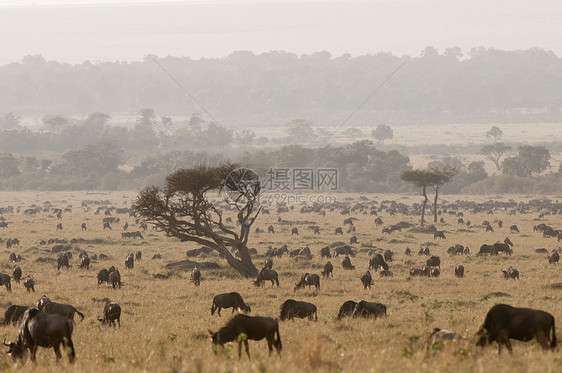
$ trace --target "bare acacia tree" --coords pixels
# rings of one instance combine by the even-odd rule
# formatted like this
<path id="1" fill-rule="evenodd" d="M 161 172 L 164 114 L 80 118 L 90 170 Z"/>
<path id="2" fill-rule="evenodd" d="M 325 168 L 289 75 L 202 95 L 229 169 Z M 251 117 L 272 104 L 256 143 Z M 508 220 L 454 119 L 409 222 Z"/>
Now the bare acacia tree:
<path id="1" fill-rule="evenodd" d="M 511 147 L 501 142 L 495 142 L 495 143 L 483 146 L 481 149 L 482 154 L 488 159 L 494 163 L 498 171 L 500 171 L 500 161 L 502 157 L 507 152 L 512 149 Z"/>
<path id="2" fill-rule="evenodd" d="M 434 218 L 434 222 L 437 222 L 437 208 L 438 194 L 440 189 L 443 185 L 452 181 L 454 177 L 458 172 L 456 168 L 450 167 L 446 167 L 444 168 L 433 168 L 429 170 L 433 175 L 433 181 L 431 185 L 435 192 L 434 202 L 433 207 Z"/>
<path id="3" fill-rule="evenodd" d="M 164 189 L 153 186 L 141 190 L 134 205 L 134 209 L 148 222 L 164 230 L 168 236 L 176 237 L 183 241 L 193 242 L 213 248 L 236 270 L 246 277 L 255 277 L 258 272 L 250 256 L 247 245 L 251 226 L 259 214 L 260 209 L 255 210 L 256 197 L 259 192 L 259 185 L 247 182 L 235 164 L 226 164 L 215 167 L 201 166 L 190 169 L 181 169 L 167 176 Z M 237 196 L 230 200 L 230 204 L 234 206 L 237 212 L 237 219 L 240 224 L 239 230 L 225 226 L 223 219 L 223 211 L 211 199 L 212 195 L 223 195 L 234 192 Z M 239 259 L 235 258 L 235 253 L 239 253 Z"/>

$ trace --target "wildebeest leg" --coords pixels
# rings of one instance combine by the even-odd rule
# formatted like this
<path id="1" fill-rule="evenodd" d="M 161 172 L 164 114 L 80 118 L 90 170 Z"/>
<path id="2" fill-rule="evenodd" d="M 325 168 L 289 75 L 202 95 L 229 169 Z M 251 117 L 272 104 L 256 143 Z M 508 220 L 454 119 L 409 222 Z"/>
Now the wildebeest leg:
<path id="1" fill-rule="evenodd" d="M 219 316 L 220 317 L 221 317 L 221 313 L 220 313 L 221 311 L 221 307 L 217 307 L 217 313 Z"/>
<path id="2" fill-rule="evenodd" d="M 57 344 L 53 346 L 54 351 L 56 355 L 56 361 L 59 362 L 62 356 L 60 350 L 60 344 L 57 343 Z"/>
<path id="3" fill-rule="evenodd" d="M 514 353 L 513 352 L 511 344 L 508 337 L 506 337 L 504 341 L 504 343 L 506 346 L 510 354 Z"/>
<path id="4" fill-rule="evenodd" d="M 545 334 L 544 330 L 541 329 L 537 331 L 536 336 L 537 340 L 543 349 L 546 350 L 549 348 L 549 341 L 550 343 L 548 336 L 546 335 Z"/>
<path id="5" fill-rule="evenodd" d="M 238 342 L 238 354 L 239 360 L 241 359 L 242 343 L 240 342 Z"/>
<path id="6" fill-rule="evenodd" d="M 251 357 L 249 351 L 249 344 L 247 338 L 244 342 L 245 348 L 245 350 L 249 359 L 251 360 Z"/>
<path id="7" fill-rule="evenodd" d="M 271 335 L 266 337 L 268 345 L 269 353 L 269 355 L 270 357 L 273 350 L 273 340 L 274 336 L 273 334 Z"/>
<path id="8" fill-rule="evenodd" d="M 36 361 L 36 355 L 37 347 L 38 346 L 34 345 L 30 347 L 29 348 L 30 352 L 30 356 L 31 360 L 35 365 Z"/>

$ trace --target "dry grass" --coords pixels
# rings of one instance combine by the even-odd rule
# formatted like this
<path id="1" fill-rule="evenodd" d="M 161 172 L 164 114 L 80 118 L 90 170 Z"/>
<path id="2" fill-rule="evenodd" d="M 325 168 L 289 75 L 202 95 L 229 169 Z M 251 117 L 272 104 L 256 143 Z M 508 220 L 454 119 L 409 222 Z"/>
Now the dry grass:
<path id="1" fill-rule="evenodd" d="M 290 249 L 309 246 L 315 257 L 309 261 L 282 258 L 274 261 L 274 267 L 280 274 L 281 287 L 254 288 L 249 280 L 240 278 L 218 258 L 195 259 L 217 261 L 223 269 L 203 272 L 202 285 L 198 288 L 189 282 L 189 273 L 170 271 L 164 267 L 166 263 L 185 259 L 185 252 L 195 246 L 148 231 L 143 242 L 121 239 L 121 226 L 128 220 L 132 230 L 137 230 L 133 220 L 123 216 L 111 232 L 102 230 L 101 217 L 79 207 L 83 199 L 110 199 L 118 208 L 133 198 L 134 193 L 117 192 L 101 196 L 85 196 L 81 193 L 1 193 L 0 206 L 41 204 L 48 199 L 56 207 L 74 206 L 73 212 L 63 214 L 63 232 L 56 232 L 57 217 L 42 213 L 32 218 L 21 214 L 5 215 L 10 227 L 0 230 L 0 238 L 18 237 L 23 244 L 12 249 L 26 258 L 20 265 L 25 275 L 32 274 L 36 281 L 36 293 L 27 294 L 22 284 L 14 284 L 12 294 L 0 289 L 0 306 L 3 310 L 10 304 L 34 305 L 43 293 L 55 301 L 72 304 L 87 317 L 74 328 L 74 340 L 78 358 L 72 369 L 80 371 L 131 371 L 186 372 L 277 371 L 305 372 L 314 371 L 431 371 L 562 372 L 562 359 L 559 352 L 543 352 L 535 342 L 514 343 L 514 356 L 498 355 L 495 346 L 480 351 L 474 347 L 473 337 L 489 308 L 499 302 L 547 310 L 559 320 L 562 313 L 562 289 L 549 286 L 562 282 L 559 265 L 550 266 L 544 254 L 535 254 L 534 249 L 544 247 L 551 251 L 558 243 L 531 230 L 538 222 L 536 213 L 511 217 L 503 213 L 494 216 L 465 214 L 474 224 L 502 219 L 505 227 L 486 234 L 482 228 L 461 229 L 453 216 L 445 216 L 446 224 L 439 226 L 446 232 L 447 240 L 433 240 L 433 236 L 405 231 L 383 236 L 368 215 L 355 215 L 360 252 L 352 261 L 358 268 L 354 271 L 342 271 L 339 259 L 333 259 L 335 279 L 321 280 L 321 291 L 303 290 L 293 292 L 293 285 L 304 271 L 320 273 L 323 263 L 318 250 L 337 240 L 349 240 L 350 235 L 334 236 L 335 227 L 341 226 L 345 217 L 334 211 L 324 217 L 314 214 L 304 216 L 295 211 L 282 216 L 284 220 L 316 222 L 322 229 L 321 236 L 314 236 L 305 223 L 299 226 L 300 236 L 290 236 L 290 225 L 277 225 L 277 214 L 261 215 L 255 226 L 265 230 L 270 223 L 276 227 L 276 234 L 252 234 L 250 245 L 261 253 L 254 261 L 259 264 L 268 245 L 279 246 L 286 243 Z M 280 332 L 283 343 L 282 356 L 269 358 L 265 341 L 250 342 L 251 362 L 245 356 L 238 362 L 235 345 L 223 355 L 214 356 L 206 329 L 216 330 L 228 320 L 230 310 L 224 310 L 222 318 L 209 315 L 213 295 L 229 291 L 238 291 L 251 306 L 254 314 L 277 317 L 282 302 L 289 298 L 314 302 L 319 309 L 319 322 L 299 320 L 280 323 Z M 92 254 L 102 252 L 111 256 L 107 262 L 93 261 L 90 271 L 77 269 L 77 254 L 70 270 L 57 271 L 49 246 L 39 246 L 40 239 L 68 238 L 103 239 L 105 244 L 76 245 Z M 394 278 L 375 278 L 375 287 L 364 291 L 358 278 L 368 267 L 367 248 L 393 249 L 396 259 L 390 265 Z M 340 304 L 349 299 L 381 302 L 388 306 L 388 318 L 374 320 L 335 320 Z M 424 264 L 426 257 L 406 257 L 403 252 L 407 245 L 416 251 L 423 242 L 437 243 L 429 249 L 442 258 L 442 276 L 437 279 L 408 277 L 409 268 Z M 53 371 L 70 365 L 67 360 L 56 366 L 52 350 L 40 349 L 36 368 L 30 362 L 13 364 L 4 353 L 0 355 L 0 371 Z M 445 345 L 441 350 L 428 353 L 422 346 L 427 335 L 435 326 L 458 331 L 464 339 Z M 480 244 L 503 240 L 508 235 L 515 244 L 513 257 L 476 257 Z M 123 310 L 121 329 L 102 327 L 96 319 L 101 313 L 106 299 L 118 302 Z M 97 271 L 111 265 L 120 269 L 125 285 L 120 291 L 96 284 Z M 446 247 L 456 243 L 470 246 L 473 256 L 448 257 Z M 131 270 L 123 269 L 126 253 L 142 249 L 144 258 Z M 499 272 L 510 265 L 521 271 L 521 281 L 505 281 Z M 0 272 L 12 273 L 7 251 L 3 245 L 0 254 Z M 382 215 L 386 226 L 403 220 L 417 223 L 419 218 Z M 376 200 L 395 199 L 408 203 L 418 200 L 409 197 L 392 196 L 367 196 Z M 0 337 L 15 338 L 17 327 L 0 327 Z M 455 279 L 453 269 L 459 263 L 465 265 L 465 279 Z M 549 216 L 540 221 L 556 227 L 562 226 L 560 217 Z M 515 222 L 521 230 L 521 234 L 510 234 L 508 227 Z M 90 227 L 85 233 L 79 230 L 83 221 Z M 163 260 L 150 260 L 154 253 L 162 254 Z M 167 275 L 168 279 L 154 279 L 157 274 Z"/>

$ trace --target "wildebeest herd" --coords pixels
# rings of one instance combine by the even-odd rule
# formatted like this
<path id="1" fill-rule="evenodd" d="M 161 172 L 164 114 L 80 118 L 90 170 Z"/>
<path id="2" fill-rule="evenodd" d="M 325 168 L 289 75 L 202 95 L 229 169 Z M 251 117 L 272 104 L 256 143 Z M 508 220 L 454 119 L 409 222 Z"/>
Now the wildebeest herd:
<path id="1" fill-rule="evenodd" d="M 254 260 L 259 273 L 249 281 L 230 274 L 205 268 L 205 259 L 226 265 L 212 250 L 182 246 L 181 242 L 167 241 L 159 230 L 142 224 L 129 209 L 118 211 L 109 202 L 104 209 L 87 203 L 74 210 L 17 206 L 1 215 L 7 223 L 1 241 L 9 251 L 4 258 L 10 274 L 0 273 L 0 284 L 6 295 L 3 325 L 14 325 L 19 329 L 6 332 L 8 353 L 15 359 L 28 354 L 33 362 L 38 347 L 54 348 L 56 360 L 67 354 L 69 361 L 81 360 L 75 331 L 91 327 L 86 322 L 93 319 L 97 324 L 121 326 L 122 309 L 133 316 L 135 307 L 144 306 L 144 297 L 123 302 L 121 297 L 141 286 L 146 295 L 155 281 L 163 284 L 179 281 L 187 284 L 182 291 L 195 294 L 205 306 L 205 316 L 219 314 L 225 308 L 240 312 L 215 329 L 218 318 L 206 319 L 201 316 L 195 327 L 204 330 L 209 326 L 215 353 L 222 355 L 228 342 L 238 343 L 238 357 L 243 345 L 249 358 L 249 341 L 266 339 L 270 353 L 274 350 L 283 357 L 294 342 L 285 330 L 306 334 L 303 329 L 312 327 L 287 320 L 302 319 L 330 324 L 331 333 L 345 325 L 377 330 L 388 327 L 401 313 L 400 307 L 410 307 L 422 296 L 426 323 L 446 324 L 448 319 L 432 317 L 425 307 L 434 300 L 423 290 L 442 286 L 467 286 L 476 281 L 491 281 L 491 287 L 515 289 L 538 271 L 557 271 L 559 258 L 557 220 L 562 207 L 553 202 L 501 203 L 490 201 L 479 203 L 461 201 L 442 205 L 439 214 L 442 222 L 419 227 L 419 206 L 390 201 L 356 200 L 323 205 L 319 211 L 300 213 L 297 205 L 282 213 L 283 219 L 267 215 L 249 244 L 255 249 Z M 557 343 L 554 318 L 559 308 L 526 303 L 510 295 L 503 301 L 523 308 L 515 308 L 506 304 L 480 304 L 474 316 L 481 325 L 470 330 L 454 329 L 454 324 L 445 325 L 449 330 L 422 325 L 429 337 L 423 339 L 432 351 L 446 341 L 454 344 L 469 338 L 472 346 L 485 346 L 493 342 L 512 351 L 511 340 L 528 341 L 534 339 L 544 349 L 556 348 Z M 56 297 L 52 295 L 57 276 L 73 281 L 87 281 L 95 295 L 83 298 L 58 292 Z M 22 234 L 23 210 L 34 209 L 35 213 L 25 213 L 25 219 L 54 222 L 49 232 Z M 165 265 L 184 256 L 199 261 L 184 274 L 172 273 Z M 540 268 L 532 268 L 524 262 L 531 256 L 542 259 Z M 489 291 L 471 302 L 496 302 Z M 173 292 L 160 297 L 164 308 L 177 297 Z M 84 299 L 91 298 L 101 303 L 94 314 Z M 525 247 L 521 242 L 538 241 L 546 250 Z M 25 305 L 14 302 L 23 294 L 36 300 Z M 125 313 L 122 331 L 131 328 L 131 317 Z M 155 259 L 164 258 L 163 262 L 142 260 L 143 251 Z M 164 244 L 174 246 L 183 256 L 164 250 Z M 537 218 L 539 211 L 546 223 L 524 223 Z M 67 220 L 78 212 L 88 220 Z M 467 221 L 480 221 L 486 219 L 481 225 L 472 225 Z M 292 225 L 301 220 L 307 222 L 297 227 Z M 507 222 L 501 227 L 496 216 Z"/>

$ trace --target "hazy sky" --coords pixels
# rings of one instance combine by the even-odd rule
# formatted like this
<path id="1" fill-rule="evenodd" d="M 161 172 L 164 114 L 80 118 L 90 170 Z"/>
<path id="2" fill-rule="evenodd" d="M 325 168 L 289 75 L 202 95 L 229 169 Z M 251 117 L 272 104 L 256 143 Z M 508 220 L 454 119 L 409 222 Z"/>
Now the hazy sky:
<path id="1" fill-rule="evenodd" d="M 429 44 L 441 50 L 447 47 L 460 46 L 466 54 L 472 47 L 481 46 L 512 50 L 538 47 L 553 51 L 562 57 L 562 0 L 389 0 L 355 1 L 244 1 L 237 0 L 160 2 L 154 1 L 21 0 L 0 0 L 0 64 L 19 61 L 27 54 L 41 54 L 47 59 L 67 62 L 129 60 L 141 60 L 143 56 L 150 53 L 158 56 L 223 57 L 237 50 L 248 50 L 258 53 L 274 50 L 283 50 L 299 54 L 326 50 L 337 56 L 347 53 L 354 55 L 390 51 L 397 55 L 417 55 Z"/>

